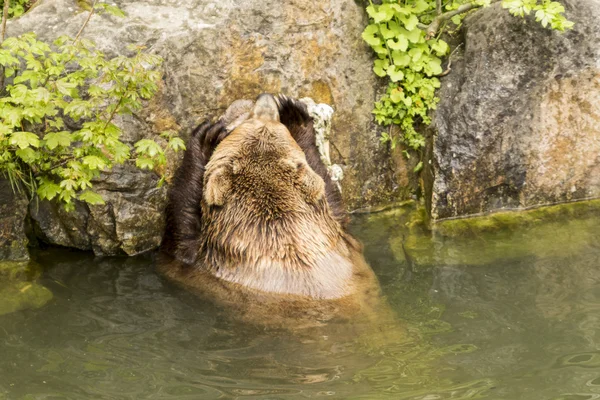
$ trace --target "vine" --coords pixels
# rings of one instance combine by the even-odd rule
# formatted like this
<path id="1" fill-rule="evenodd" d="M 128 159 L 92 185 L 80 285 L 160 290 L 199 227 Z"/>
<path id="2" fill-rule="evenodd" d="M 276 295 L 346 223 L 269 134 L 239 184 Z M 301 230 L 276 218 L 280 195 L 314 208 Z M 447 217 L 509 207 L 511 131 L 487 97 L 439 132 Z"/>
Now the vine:
<path id="1" fill-rule="evenodd" d="M 371 21 L 362 34 L 363 39 L 370 45 L 377 55 L 373 68 L 374 73 L 378 76 L 389 80 L 387 90 L 375 104 L 373 112 L 376 123 L 385 126 L 398 126 L 403 135 L 395 135 L 391 129 L 381 135 L 381 141 L 385 143 L 389 142 L 394 149 L 401 140 L 409 149 L 418 150 L 425 145 L 425 139 L 415 128 L 416 123 L 430 124 L 429 111 L 435 109 L 439 100 L 436 96 L 436 90 L 441 86 L 438 78 L 449 72 L 442 69 L 442 61 L 449 53 L 449 45 L 440 37 L 451 27 L 459 27 L 466 14 L 479 8 L 489 6 L 492 2 L 501 1 L 503 7 L 515 16 L 524 17 L 534 12 L 536 21 L 540 22 L 542 26 L 561 31 L 571 28 L 573 24 L 564 17 L 564 7 L 556 1 L 546 0 L 385 0 L 380 4 L 375 4 L 370 0 L 366 10 Z M 416 169 L 420 169 L 420 162 Z"/>

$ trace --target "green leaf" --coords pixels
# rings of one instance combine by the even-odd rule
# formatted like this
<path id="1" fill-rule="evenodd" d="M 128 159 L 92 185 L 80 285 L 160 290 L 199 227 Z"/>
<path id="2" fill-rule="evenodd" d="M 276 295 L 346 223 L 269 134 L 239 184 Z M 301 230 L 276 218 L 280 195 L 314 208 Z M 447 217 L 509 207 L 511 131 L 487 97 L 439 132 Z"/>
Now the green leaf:
<path id="1" fill-rule="evenodd" d="M 369 45 L 374 46 L 380 45 L 382 42 L 378 35 L 379 33 L 379 29 L 377 25 L 373 24 L 371 24 L 366 27 L 362 34 L 362 37 Z"/>
<path id="2" fill-rule="evenodd" d="M 411 60 L 411 58 L 407 53 L 403 52 L 394 51 L 393 53 L 392 51 L 392 59 L 395 65 L 399 67 L 404 67 L 408 66 Z"/>
<path id="3" fill-rule="evenodd" d="M 59 194 L 61 190 L 60 186 L 48 180 L 43 180 L 43 182 L 38 186 L 36 191 L 41 200 L 45 200 L 43 199 L 51 200 L 58 194 Z"/>
<path id="4" fill-rule="evenodd" d="M 82 163 L 87 166 L 91 169 L 95 170 L 96 169 L 101 169 L 106 168 L 107 164 L 105 160 L 97 156 L 89 155 L 91 156 L 86 156 L 82 158 Z"/>
<path id="5" fill-rule="evenodd" d="M 417 173 L 422 170 L 423 166 L 423 162 L 421 160 L 415 167 L 413 170 L 413 172 Z"/>
<path id="6" fill-rule="evenodd" d="M 76 120 L 82 117 L 87 117 L 91 116 L 91 103 L 88 101 L 78 99 L 74 99 L 64 108 L 64 112 Z"/>
<path id="7" fill-rule="evenodd" d="M 88 89 L 88 94 L 90 94 L 92 96 L 99 96 L 105 93 L 105 90 L 100 87 L 101 86 L 94 85 L 90 85 Z"/>
<path id="8" fill-rule="evenodd" d="M 150 170 L 154 168 L 154 161 L 151 159 L 144 157 L 140 157 L 136 159 L 136 166 L 141 169 L 146 169 Z"/>
<path id="9" fill-rule="evenodd" d="M 387 45 L 390 49 L 394 50 L 398 50 L 404 52 L 408 49 L 408 44 L 409 46 L 408 39 L 404 36 L 399 36 L 395 39 L 397 40 L 391 39 L 387 40 Z"/>
<path id="10" fill-rule="evenodd" d="M 10 87 L 10 90 L 9 88 L 11 98 L 14 102 L 18 101 L 18 103 L 21 103 L 25 99 L 27 95 L 28 89 L 25 85 L 19 84 L 15 84 L 15 85 Z"/>
<path id="11" fill-rule="evenodd" d="M 45 147 L 51 150 L 55 149 L 58 146 L 68 147 L 71 143 L 71 136 L 70 132 L 66 131 L 62 131 L 58 132 L 54 132 L 46 134 L 44 138 L 45 142 Z"/>
<path id="12" fill-rule="evenodd" d="M 115 6 L 104 3 L 97 3 L 95 7 L 96 9 L 103 10 L 112 15 L 118 17 L 125 17 L 125 15 L 123 11 L 119 8 Z"/>
<path id="13" fill-rule="evenodd" d="M 26 163 L 30 164 L 34 163 L 37 159 L 39 154 L 30 147 L 26 147 L 28 148 L 20 149 L 16 150 L 15 154 Z"/>
<path id="14" fill-rule="evenodd" d="M 392 82 L 397 82 L 403 79 L 404 78 L 404 74 L 400 69 L 393 65 L 390 65 L 386 71 Z"/>
<path id="15" fill-rule="evenodd" d="M 381 77 L 385 77 L 387 74 L 386 69 L 387 69 L 389 65 L 389 61 L 386 59 L 379 59 L 374 61 L 374 65 L 373 70 L 377 76 Z"/>
<path id="16" fill-rule="evenodd" d="M 159 154 L 163 154 L 164 153 L 161 147 L 155 141 L 148 139 L 142 139 L 135 143 L 134 146 L 137 152 L 140 154 L 149 155 L 147 156 L 153 157 Z"/>
<path id="17" fill-rule="evenodd" d="M 415 4 L 413 5 L 412 12 L 416 14 L 420 14 L 426 11 L 430 8 L 430 4 L 427 1 L 423 0 L 417 0 Z"/>
<path id="18" fill-rule="evenodd" d="M 66 35 L 62 35 L 56 39 L 53 43 L 57 46 L 62 46 L 73 39 Z"/>
<path id="19" fill-rule="evenodd" d="M 381 45 L 377 45 L 372 47 L 375 52 L 381 57 L 382 56 L 387 56 L 388 52 L 388 50 L 384 47 Z"/>
<path id="20" fill-rule="evenodd" d="M 419 28 L 415 28 L 409 31 L 406 30 L 402 28 L 401 27 L 402 33 L 411 43 L 419 43 L 424 36 L 425 35 L 423 31 Z"/>
<path id="21" fill-rule="evenodd" d="M 440 39 L 438 40 L 434 40 L 432 41 L 431 48 L 435 51 L 438 56 L 443 56 L 448 52 L 449 48 L 448 44 L 444 41 Z"/>
<path id="22" fill-rule="evenodd" d="M 72 195 L 72 193 L 68 192 L 61 192 L 59 197 L 63 202 L 64 200 L 63 208 L 68 212 L 70 212 L 74 210 L 74 205 L 71 201 Z"/>
<path id="23" fill-rule="evenodd" d="M 383 144 L 387 143 L 390 139 L 390 137 L 388 133 L 386 132 L 382 132 L 380 139 L 381 143 Z"/>
<path id="24" fill-rule="evenodd" d="M 83 192 L 78 196 L 79 200 L 85 201 L 87 203 L 93 205 L 101 205 L 105 204 L 103 197 L 99 194 L 90 190 L 87 190 Z"/>
<path id="25" fill-rule="evenodd" d="M 389 4 L 383 4 L 379 6 L 377 5 L 371 5 L 366 8 L 368 14 L 374 21 L 376 23 L 386 22 L 391 20 L 394 16 L 394 8 Z"/>
<path id="26" fill-rule="evenodd" d="M 12 145 L 17 145 L 20 149 L 24 149 L 30 146 L 37 148 L 40 144 L 38 136 L 31 132 L 13 132 L 10 137 L 10 141 L 8 142 Z"/>
<path id="27" fill-rule="evenodd" d="M 426 71 L 427 71 L 429 76 L 434 75 L 438 75 L 440 74 L 444 71 L 441 67 L 441 60 L 436 58 L 431 60 L 427 63 L 427 67 Z"/>
<path id="28" fill-rule="evenodd" d="M 390 98 L 394 103 L 398 103 L 403 100 L 404 100 L 405 97 L 404 94 L 401 89 L 393 89 L 390 94 Z"/>
<path id="29" fill-rule="evenodd" d="M 68 82 L 62 79 L 55 82 L 56 88 L 60 93 L 66 96 L 75 97 L 76 93 L 77 93 L 76 89 L 77 85 L 76 83 Z"/>
<path id="30" fill-rule="evenodd" d="M 400 28 L 399 24 L 395 21 L 390 21 L 386 24 L 382 24 L 379 26 L 383 39 L 390 39 L 395 37 L 401 34 Z"/>
<path id="31" fill-rule="evenodd" d="M 185 150 L 186 148 L 184 141 L 180 138 L 178 137 L 174 137 L 169 140 L 169 146 L 176 152 L 180 150 Z"/>
<path id="32" fill-rule="evenodd" d="M 411 48 L 408 53 L 409 54 L 411 58 L 413 63 L 417 63 L 421 58 L 423 54 L 423 53 L 422 49 L 418 48 Z"/>
<path id="33" fill-rule="evenodd" d="M 61 197 L 62 197 L 64 192 L 74 192 L 75 189 L 77 185 L 75 181 L 71 179 L 65 179 L 60 182 L 60 188 L 64 189 L 65 190 L 61 193 Z M 72 194 L 68 196 L 69 200 L 72 196 Z"/>
<path id="34" fill-rule="evenodd" d="M 414 30 L 417 26 L 419 22 L 419 20 L 415 14 L 411 14 L 407 17 L 402 16 L 399 18 L 402 22 L 406 30 L 410 31 Z"/>
<path id="35" fill-rule="evenodd" d="M 112 153 L 114 161 L 115 162 L 120 164 L 124 162 L 129 158 L 130 154 L 130 150 L 128 146 L 119 141 L 118 141 L 113 145 L 111 147 Z"/>
<path id="36" fill-rule="evenodd" d="M 51 94 L 46 88 L 42 87 L 38 87 L 37 89 L 31 91 L 33 92 L 35 96 L 35 100 L 43 104 L 47 104 L 51 99 Z"/>

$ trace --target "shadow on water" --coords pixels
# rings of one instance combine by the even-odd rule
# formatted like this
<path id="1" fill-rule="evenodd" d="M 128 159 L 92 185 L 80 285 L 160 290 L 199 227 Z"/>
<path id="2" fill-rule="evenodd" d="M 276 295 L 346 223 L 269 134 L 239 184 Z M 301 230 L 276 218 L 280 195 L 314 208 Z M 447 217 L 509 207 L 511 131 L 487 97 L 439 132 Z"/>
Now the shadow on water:
<path id="1" fill-rule="evenodd" d="M 404 208 L 385 213 L 356 217 L 352 229 L 364 243 L 366 257 L 379 277 L 386 300 L 398 317 L 383 330 L 334 321 L 309 334 L 247 325 L 230 319 L 214 306 L 164 281 L 154 271 L 154 255 L 130 258 L 95 258 L 89 254 L 56 249 L 38 253 L 37 260 L 46 270 L 38 282 L 53 293 L 53 299 L 40 309 L 35 307 L 0 316 L 0 399 L 295 399 L 308 398 L 437 400 L 442 399 L 580 400 L 600 398 L 600 235 L 598 214 L 464 236 L 425 235 L 412 208 Z"/>

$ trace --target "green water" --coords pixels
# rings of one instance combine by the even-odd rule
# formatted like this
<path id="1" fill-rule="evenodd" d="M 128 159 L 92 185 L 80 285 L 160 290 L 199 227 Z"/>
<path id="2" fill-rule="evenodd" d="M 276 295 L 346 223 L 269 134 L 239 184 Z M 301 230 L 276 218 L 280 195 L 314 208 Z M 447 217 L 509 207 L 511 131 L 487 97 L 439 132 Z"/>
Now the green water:
<path id="1" fill-rule="evenodd" d="M 37 282 L 52 292 L 53 298 L 41 308 L 39 304 L 0 316 L 0 399 L 303 399 L 308 398 L 355 399 L 484 399 L 577 400 L 600 399 L 600 217 L 595 213 L 579 219 L 569 218 L 465 237 L 427 236 L 418 230 L 405 227 L 414 219 L 409 208 L 355 218 L 352 229 L 365 245 L 365 253 L 382 284 L 384 294 L 398 318 L 388 332 L 374 332 L 353 336 L 354 328 L 334 321 L 317 336 L 244 325 L 229 319 L 220 310 L 167 283 L 153 272 L 153 255 L 134 258 L 95 258 L 87 254 L 58 250 L 40 252 L 36 259 L 45 269 Z M 21 285 L 20 294 L 30 287 Z"/>

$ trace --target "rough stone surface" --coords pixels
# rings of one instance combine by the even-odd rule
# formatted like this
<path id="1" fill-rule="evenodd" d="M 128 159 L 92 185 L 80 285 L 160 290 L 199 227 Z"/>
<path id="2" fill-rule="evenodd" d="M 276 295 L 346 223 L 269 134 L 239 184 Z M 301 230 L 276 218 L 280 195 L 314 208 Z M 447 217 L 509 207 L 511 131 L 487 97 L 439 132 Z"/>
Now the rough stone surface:
<path id="1" fill-rule="evenodd" d="M 223 1 L 197 0 L 144 0 L 115 2 L 127 13 L 126 19 L 106 15 L 93 15 L 82 36 L 94 40 L 100 49 L 109 54 L 126 54 L 128 44 L 145 45 L 148 50 L 164 57 L 164 75 L 159 94 L 139 115 L 119 121 L 130 141 L 171 129 L 180 130 L 185 137 L 192 127 L 203 119 L 220 115 L 234 100 L 254 97 L 263 92 L 282 93 L 295 97 L 311 97 L 317 102 L 330 104 L 335 110 L 332 129 L 332 162 L 343 166 L 342 189 L 348 208 L 354 209 L 392 202 L 405 195 L 394 169 L 398 157 L 390 157 L 387 147 L 379 143 L 371 112 L 380 82 L 372 72 L 372 53 L 360 36 L 366 21 L 363 5 L 351 0 L 327 0 L 319 2 L 300 0 L 282 2 L 273 0 Z M 129 253 L 158 243 L 161 215 L 165 203 L 145 197 L 134 200 L 132 191 L 124 184 L 119 187 L 103 208 L 90 210 L 84 205 L 78 208 L 76 217 L 68 217 L 54 207 L 42 206 L 35 216 L 38 234 L 52 243 L 94 250 L 102 254 Z M 42 0 L 35 8 L 17 20 L 9 21 L 8 34 L 13 36 L 32 30 L 42 39 L 52 39 L 62 34 L 75 35 L 88 15 L 73 0 Z M 155 179 L 151 173 L 123 176 L 126 181 L 132 177 L 148 183 Z M 147 245 L 137 244 L 135 238 L 149 234 L 141 228 L 153 230 Z M 134 215 L 143 210 L 151 223 L 146 224 Z M 116 216 L 130 222 L 119 224 L 111 220 Z M 121 198 L 129 199 L 120 203 L 112 201 Z M 122 229 L 122 238 L 116 235 Z"/>
<path id="2" fill-rule="evenodd" d="M 166 201 L 166 189 L 157 187 L 157 175 L 151 176 L 146 172 L 138 170 L 131 166 L 122 166 L 114 169 L 112 173 L 103 175 L 95 183 L 95 189 L 106 201 L 105 205 L 88 205 L 84 203 L 77 203 L 74 211 L 68 212 L 54 202 L 44 201 L 30 203 L 30 213 L 34 231 L 41 240 L 50 244 L 87 250 L 93 250 L 96 255 L 135 255 L 155 248 L 160 244 L 165 221 L 164 208 Z"/>
<path id="3" fill-rule="evenodd" d="M 14 193 L 8 180 L 0 178 L 0 261 L 5 260 L 11 260 L 16 261 L 29 259 L 27 248 L 28 242 L 25 230 L 25 223 L 27 212 L 28 199 L 22 194 Z"/>
<path id="4" fill-rule="evenodd" d="M 433 139 L 432 162 L 434 177 L 427 190 L 431 195 L 431 213 L 434 218 L 440 219 L 505 209 L 521 208 L 600 197 L 600 45 L 600 0 L 563 0 L 567 17 L 576 23 L 574 29 L 562 34 L 545 29 L 530 19 L 526 22 L 511 16 L 497 4 L 473 14 L 465 23 L 463 55 L 453 61 L 453 71 L 442 82 L 441 101 L 434 119 L 437 132 Z"/>

